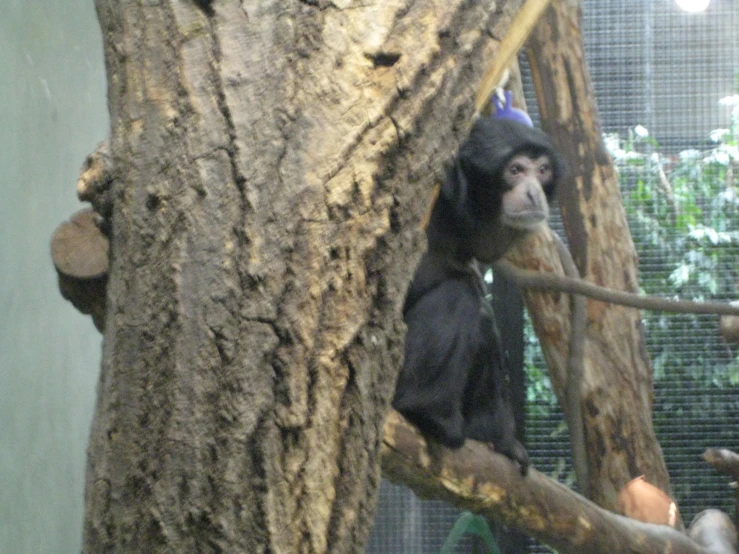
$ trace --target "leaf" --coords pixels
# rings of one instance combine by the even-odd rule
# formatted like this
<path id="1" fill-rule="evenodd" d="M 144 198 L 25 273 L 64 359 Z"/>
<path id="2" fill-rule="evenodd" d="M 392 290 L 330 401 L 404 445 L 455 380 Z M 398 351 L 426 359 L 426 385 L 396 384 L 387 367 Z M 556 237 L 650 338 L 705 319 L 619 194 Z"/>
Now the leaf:
<path id="1" fill-rule="evenodd" d="M 454 554 L 456 546 L 466 533 L 470 533 L 482 539 L 485 543 L 489 554 L 501 554 L 497 543 L 484 517 L 466 511 L 461 513 L 454 524 L 441 549 L 439 554 Z"/>
<path id="2" fill-rule="evenodd" d="M 690 277 L 691 269 L 689 265 L 685 263 L 681 264 L 670 274 L 669 279 L 672 284 L 677 288 L 681 287 L 689 281 Z"/>

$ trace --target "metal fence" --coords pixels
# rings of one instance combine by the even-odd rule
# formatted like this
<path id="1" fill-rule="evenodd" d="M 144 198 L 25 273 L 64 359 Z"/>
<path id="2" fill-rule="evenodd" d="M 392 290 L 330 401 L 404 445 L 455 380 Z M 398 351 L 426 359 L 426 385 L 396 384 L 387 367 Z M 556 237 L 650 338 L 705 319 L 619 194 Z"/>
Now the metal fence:
<path id="1" fill-rule="evenodd" d="M 622 193 L 640 260 L 640 284 L 647 292 L 696 299 L 739 300 L 739 203 L 735 178 L 739 175 L 739 158 L 721 129 L 739 132 L 739 107 L 734 102 L 739 91 L 739 0 L 712 0 L 704 13 L 683 12 L 675 0 L 584 0 L 583 33 L 587 58 L 604 129 L 621 171 Z M 655 428 L 665 456 L 675 495 L 686 523 L 700 510 L 710 507 L 733 511 L 733 495 L 726 477 L 718 476 L 699 457 L 706 447 L 739 448 L 739 348 L 725 344 L 717 334 L 717 317 L 644 313 L 646 338 L 655 373 Z M 368 553 L 438 553 L 459 512 L 443 502 L 418 500 L 408 489 L 384 482 Z M 527 416 L 527 443 L 536 468 L 564 481 L 571 479 L 568 444 L 560 413 L 543 397 L 534 395 Z M 536 101 L 523 63 L 524 85 L 532 118 L 537 121 Z M 471 538 L 459 546 L 457 552 L 485 552 Z M 531 341 L 529 364 L 541 364 L 535 341 Z M 531 552 L 549 552 L 548 548 L 531 543 Z M 658 182 L 660 170 L 667 180 Z"/>

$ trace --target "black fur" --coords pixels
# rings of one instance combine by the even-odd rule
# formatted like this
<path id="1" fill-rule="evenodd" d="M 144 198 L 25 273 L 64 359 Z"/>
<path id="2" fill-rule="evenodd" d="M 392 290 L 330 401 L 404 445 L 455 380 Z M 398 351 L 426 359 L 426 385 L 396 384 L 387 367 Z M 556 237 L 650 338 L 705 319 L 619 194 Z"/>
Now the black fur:
<path id="1" fill-rule="evenodd" d="M 514 155 L 525 153 L 535 157 L 547 154 L 552 162 L 554 179 L 545 188 L 546 197 L 551 198 L 556 182 L 562 176 L 564 165 L 549 139 L 542 132 L 512 121 L 481 118 L 476 123 L 451 166 L 432 214 L 428 230 L 429 249 L 422 259 L 407 294 L 404 311 L 407 328 L 404 363 L 392 405 L 425 434 L 452 448 L 460 447 L 466 438 L 493 443 L 495 450 L 518 462 L 524 475 L 528 467 L 528 454 L 517 438 L 507 379 L 506 358 L 491 306 L 485 297 L 486 287 L 477 269 L 472 238 L 481 228 L 490 229 L 490 222 L 500 221 L 503 193 L 507 190 L 502 178 L 503 168 Z M 502 255 L 523 232 L 503 229 L 484 239 L 496 245 L 496 257 Z"/>
<path id="2" fill-rule="evenodd" d="M 213 0 L 194 0 L 194 3 L 209 17 L 214 17 L 215 13 L 213 5 Z"/>

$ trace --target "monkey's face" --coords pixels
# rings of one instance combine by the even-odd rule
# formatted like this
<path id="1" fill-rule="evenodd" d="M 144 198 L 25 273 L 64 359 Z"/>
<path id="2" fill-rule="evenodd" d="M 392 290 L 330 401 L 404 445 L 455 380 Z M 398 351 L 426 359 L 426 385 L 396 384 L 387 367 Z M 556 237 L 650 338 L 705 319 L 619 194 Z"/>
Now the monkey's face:
<path id="1" fill-rule="evenodd" d="M 476 120 L 467 139 L 460 147 L 452 172 L 441 188 L 444 209 L 438 213 L 445 214 L 459 241 L 461 258 L 468 255 L 484 263 L 489 263 L 501 257 L 518 240 L 541 226 L 549 215 L 548 199 L 553 197 L 556 184 L 563 179 L 565 168 L 562 160 L 549 138 L 541 131 L 511 120 L 480 117 Z"/>
<path id="2" fill-rule="evenodd" d="M 554 173 L 550 157 L 546 155 L 531 155 L 524 152 L 512 156 L 506 163 L 483 194 L 473 195 L 477 213 L 474 230 L 468 238 L 467 243 L 473 256 L 483 263 L 490 263 L 501 257 L 514 243 L 525 235 L 536 230 L 547 220 L 549 211 L 546 191 L 551 191 L 553 185 Z"/>
<path id="3" fill-rule="evenodd" d="M 501 176 L 505 190 L 502 196 L 502 225 L 525 231 L 534 231 L 548 218 L 549 212 L 545 191 L 552 182 L 553 178 L 553 169 L 549 156 L 530 157 L 526 153 L 513 156 L 504 167 Z"/>

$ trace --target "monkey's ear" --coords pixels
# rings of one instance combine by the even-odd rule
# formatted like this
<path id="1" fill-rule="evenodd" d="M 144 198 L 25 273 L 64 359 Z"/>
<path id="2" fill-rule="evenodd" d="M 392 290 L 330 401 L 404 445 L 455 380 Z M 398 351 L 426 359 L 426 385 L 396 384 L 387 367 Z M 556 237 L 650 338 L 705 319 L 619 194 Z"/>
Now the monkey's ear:
<path id="1" fill-rule="evenodd" d="M 464 230 L 472 229 L 473 223 L 468 203 L 469 193 L 469 183 L 465 176 L 458 159 L 455 159 L 453 166 L 448 170 L 446 179 L 441 186 L 440 193 L 440 199 L 451 213 L 447 214 Z"/>

